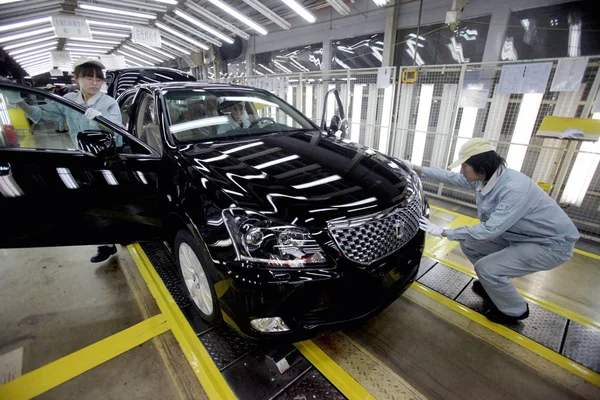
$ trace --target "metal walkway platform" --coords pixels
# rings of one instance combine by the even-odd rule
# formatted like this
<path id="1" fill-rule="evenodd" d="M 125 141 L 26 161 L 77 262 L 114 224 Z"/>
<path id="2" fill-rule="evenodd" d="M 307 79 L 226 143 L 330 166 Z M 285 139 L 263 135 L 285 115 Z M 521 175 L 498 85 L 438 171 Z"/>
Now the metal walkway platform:
<path id="1" fill-rule="evenodd" d="M 535 304 L 529 303 L 530 317 L 514 325 L 504 325 L 509 329 L 587 368 L 596 373 L 600 373 L 600 329 L 594 326 L 582 324 L 564 317 Z M 474 279 L 468 275 L 429 258 L 423 257 L 417 277 L 417 282 L 459 303 L 480 314 L 484 311 L 484 300 L 473 291 L 472 287 Z"/>
<path id="2" fill-rule="evenodd" d="M 177 304 L 180 308 L 221 373 L 236 396 L 240 399 L 275 399 L 280 400 L 306 398 L 346 399 L 346 397 L 328 380 L 291 344 L 283 346 L 261 345 L 246 339 L 225 324 L 215 327 L 209 327 L 192 311 L 189 301 L 182 290 L 179 279 L 176 274 L 176 264 L 171 252 L 164 243 L 157 242 L 140 244 L 149 259 Z M 275 363 L 285 357 L 285 372 L 281 373 Z"/>

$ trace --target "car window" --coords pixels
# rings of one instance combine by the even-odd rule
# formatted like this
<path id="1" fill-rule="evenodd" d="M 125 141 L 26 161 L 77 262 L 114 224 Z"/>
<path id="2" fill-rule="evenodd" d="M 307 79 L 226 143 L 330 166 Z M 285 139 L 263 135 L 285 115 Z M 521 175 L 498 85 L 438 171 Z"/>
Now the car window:
<path id="1" fill-rule="evenodd" d="M 154 99 L 150 93 L 144 94 L 138 111 L 136 129 L 138 138 L 143 141 L 158 152 L 160 154 L 162 154 L 162 143 Z"/>
<path id="2" fill-rule="evenodd" d="M 120 107 L 122 116 L 123 125 L 127 130 L 129 127 L 129 123 L 131 110 L 133 105 L 133 102 L 135 98 L 135 93 L 132 93 L 124 98 L 120 103 Z"/>
<path id="3" fill-rule="evenodd" d="M 230 89 L 199 89 L 171 90 L 163 92 L 169 117 L 170 131 L 178 142 L 191 142 L 227 136 L 248 136 L 305 129 L 310 130 L 315 129 L 312 123 L 286 103 L 267 92 L 232 88 Z"/>
<path id="4" fill-rule="evenodd" d="M 88 120 L 83 112 L 49 96 L 38 92 L 31 92 L 26 89 L 0 87 L 0 147 L 14 147 L 47 150 L 55 150 L 79 152 L 77 144 L 77 134 L 83 131 L 98 130 L 110 133 L 114 136 L 118 153 L 129 154 L 142 154 L 147 155 L 151 152 L 127 137 L 126 138 L 109 126 L 96 120 Z"/>

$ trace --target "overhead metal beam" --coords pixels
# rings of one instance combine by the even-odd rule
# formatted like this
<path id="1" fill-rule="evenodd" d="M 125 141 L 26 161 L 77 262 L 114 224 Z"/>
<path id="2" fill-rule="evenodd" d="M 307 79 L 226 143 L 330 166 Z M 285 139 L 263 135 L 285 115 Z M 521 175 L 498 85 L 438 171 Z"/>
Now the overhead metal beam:
<path id="1" fill-rule="evenodd" d="M 249 40 L 250 35 L 209 11 L 204 8 L 199 6 L 195 3 L 189 0 L 185 2 L 185 6 L 186 6 L 197 14 L 201 16 L 215 24 L 219 25 L 246 40 Z"/>

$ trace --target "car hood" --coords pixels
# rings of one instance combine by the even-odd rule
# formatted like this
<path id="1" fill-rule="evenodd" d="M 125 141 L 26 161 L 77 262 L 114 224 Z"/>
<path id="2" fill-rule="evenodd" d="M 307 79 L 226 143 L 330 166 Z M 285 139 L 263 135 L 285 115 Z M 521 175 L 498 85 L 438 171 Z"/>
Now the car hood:
<path id="1" fill-rule="evenodd" d="M 387 209 L 406 200 L 415 189 L 410 171 L 400 163 L 370 148 L 313 131 L 307 132 L 270 134 L 250 139 L 223 140 L 184 145 L 179 146 L 179 153 L 185 161 L 199 189 L 208 193 L 219 207 L 225 208 L 231 205 L 260 212 L 286 222 L 307 226 L 321 226 L 327 220 L 355 217 Z"/>

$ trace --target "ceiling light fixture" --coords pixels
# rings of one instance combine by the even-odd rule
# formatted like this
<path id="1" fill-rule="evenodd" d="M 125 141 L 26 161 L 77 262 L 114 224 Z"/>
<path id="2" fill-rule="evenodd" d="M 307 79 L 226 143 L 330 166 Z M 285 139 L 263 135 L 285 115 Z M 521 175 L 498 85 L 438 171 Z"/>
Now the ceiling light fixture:
<path id="1" fill-rule="evenodd" d="M 164 61 L 147 53 L 145 53 L 132 47 L 127 45 L 123 45 L 122 48 L 137 54 L 141 56 L 146 57 L 151 60 L 161 63 Z"/>
<path id="2" fill-rule="evenodd" d="M 89 30 L 92 35 L 104 36 L 125 38 L 130 36 L 130 34 L 128 33 L 114 32 L 107 31 Z"/>
<path id="3" fill-rule="evenodd" d="M 148 13 L 135 11 L 130 11 L 122 9 L 103 6 L 99 6 L 94 4 L 80 2 L 78 5 L 81 9 L 95 11 L 104 12 L 121 16 L 130 16 L 136 18 L 151 19 L 155 19 L 157 18 L 156 14 L 152 13 Z"/>
<path id="4" fill-rule="evenodd" d="M 106 44 L 118 45 L 122 42 L 121 41 L 111 40 L 98 39 L 78 38 L 72 37 L 74 38 L 69 38 L 70 41 L 78 41 L 89 42 L 93 43 Z"/>
<path id="5" fill-rule="evenodd" d="M 14 57 L 20 54 L 27 53 L 32 54 L 31 52 L 35 50 L 39 50 L 46 49 L 53 47 L 57 47 L 58 41 L 54 41 L 54 42 L 39 44 L 41 45 L 32 46 L 27 48 L 15 50 L 10 52 L 9 53 L 10 56 Z"/>
<path id="6" fill-rule="evenodd" d="M 197 14 L 224 28 L 246 40 L 248 40 L 250 36 L 244 31 L 229 23 L 218 16 L 210 12 L 204 8 L 199 6 L 193 2 L 188 0 L 185 4 L 189 9 L 193 11 Z"/>
<path id="7" fill-rule="evenodd" d="M 117 53 L 121 54 L 134 60 L 138 60 L 138 61 L 143 63 L 147 65 L 155 65 L 151 62 L 146 60 L 123 51 L 124 50 L 117 50 Z"/>
<path id="8" fill-rule="evenodd" d="M 14 57 L 15 61 L 19 62 L 25 59 L 33 57 L 42 53 L 55 50 L 57 46 L 55 45 L 49 48 L 38 50 L 31 52 L 26 55 L 20 55 L 16 57 Z"/>
<path id="9" fill-rule="evenodd" d="M 280 0 L 289 7 L 295 12 L 308 22 L 312 23 L 316 22 L 316 17 L 303 6 L 300 4 L 295 0 Z"/>
<path id="10" fill-rule="evenodd" d="M 93 54 L 104 54 L 108 52 L 110 50 L 94 49 L 83 48 L 71 47 L 65 47 L 65 51 L 74 52 L 81 52 Z"/>
<path id="11" fill-rule="evenodd" d="M 31 45 L 34 44 L 50 40 L 57 38 L 55 35 L 50 35 L 52 36 L 48 36 L 41 38 L 37 39 L 23 42 L 10 45 L 3 47 L 5 51 L 8 51 L 13 49 Z"/>
<path id="12" fill-rule="evenodd" d="M 220 0 L 209 0 L 211 3 L 232 16 L 242 22 L 262 35 L 266 35 L 268 32 L 267 30 L 255 22 L 246 17 L 236 10 L 231 7 Z"/>
<path id="13" fill-rule="evenodd" d="M 177 59 L 173 55 L 168 53 L 165 49 L 160 49 L 148 46 L 144 44 L 138 43 L 136 44 L 139 45 L 150 50 L 162 55 L 170 59 Z M 164 44 L 163 41 L 162 37 L 161 39 L 161 43 Z"/>
<path id="14" fill-rule="evenodd" d="M 184 31 L 189 33 L 194 36 L 199 38 L 216 46 L 221 47 L 223 43 L 212 37 L 205 34 L 194 28 L 193 28 L 186 24 L 174 18 L 168 16 L 164 16 L 164 21 L 169 23 L 174 26 Z"/>
<path id="15" fill-rule="evenodd" d="M 164 30 L 200 48 L 207 51 L 209 50 L 208 46 L 205 45 L 201 43 L 170 27 L 166 25 L 156 21 L 155 25 L 159 28 Z"/>
<path id="16" fill-rule="evenodd" d="M 0 37 L 0 43 L 3 43 L 12 41 L 17 40 L 28 37 L 35 36 L 54 31 L 54 27 L 49 27 L 47 28 L 39 29 L 22 33 L 8 36 Z"/>
<path id="17" fill-rule="evenodd" d="M 10 31 L 24 27 L 41 24 L 44 23 L 50 23 L 51 21 L 51 17 L 42 17 L 44 18 L 39 18 L 35 19 L 12 23 L 11 24 L 3 25 L 0 26 L 0 32 Z"/>
<path id="18" fill-rule="evenodd" d="M 96 49 L 111 49 L 115 47 L 113 46 L 97 45 L 84 43 L 74 42 L 69 42 L 64 46 L 70 47 L 74 47 Z"/>
<path id="19" fill-rule="evenodd" d="M 231 44 L 235 43 L 233 39 L 221 33 L 208 25 L 189 15 L 178 9 L 174 9 L 174 13 L 200 28 L 213 35 L 219 38 L 225 42 Z"/>
<path id="20" fill-rule="evenodd" d="M 126 24 L 117 23 L 100 21 L 96 20 L 92 20 L 88 19 L 87 21 L 89 25 L 95 25 L 99 26 L 110 27 L 126 29 L 132 29 L 132 25 Z"/>
<path id="21" fill-rule="evenodd" d="M 43 54 L 39 53 L 35 55 L 31 55 L 24 57 L 19 58 L 15 58 L 15 61 L 19 63 L 22 63 L 34 60 L 39 59 L 43 57 L 48 56 L 50 55 L 50 51 L 48 51 Z"/>
<path id="22" fill-rule="evenodd" d="M 165 38 L 161 38 L 161 44 L 174 49 L 179 52 L 186 55 L 190 55 L 191 53 L 187 50 L 180 47 L 165 40 L 163 39 Z"/>
<path id="23" fill-rule="evenodd" d="M 255 9 L 285 30 L 289 30 L 291 28 L 291 24 L 282 18 L 270 9 L 262 4 L 259 0 L 241 0 Z"/>

